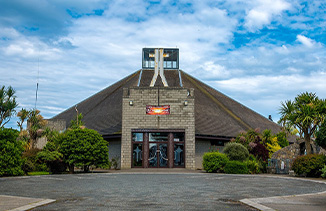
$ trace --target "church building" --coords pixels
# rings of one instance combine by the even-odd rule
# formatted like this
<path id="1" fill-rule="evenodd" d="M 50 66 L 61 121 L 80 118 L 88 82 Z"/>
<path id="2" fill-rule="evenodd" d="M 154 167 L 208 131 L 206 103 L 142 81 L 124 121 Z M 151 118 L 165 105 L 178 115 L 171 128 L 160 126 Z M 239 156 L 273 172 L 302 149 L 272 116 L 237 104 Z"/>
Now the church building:
<path id="1" fill-rule="evenodd" d="M 77 104 L 78 110 L 84 116 L 83 121 L 86 127 L 98 131 L 109 143 L 109 158 L 118 158 L 121 169 L 138 168 L 177 168 L 202 169 L 202 155 L 212 147 L 221 151 L 224 145 L 240 132 L 255 128 L 266 129 L 271 129 L 273 133 L 279 132 L 280 127 L 273 122 L 186 73 L 179 68 L 179 48 L 142 48 L 142 68 L 130 75 L 81 102 Z M 61 123 L 67 128 L 71 120 L 76 117 L 75 105 L 50 119 L 54 123 Z"/>

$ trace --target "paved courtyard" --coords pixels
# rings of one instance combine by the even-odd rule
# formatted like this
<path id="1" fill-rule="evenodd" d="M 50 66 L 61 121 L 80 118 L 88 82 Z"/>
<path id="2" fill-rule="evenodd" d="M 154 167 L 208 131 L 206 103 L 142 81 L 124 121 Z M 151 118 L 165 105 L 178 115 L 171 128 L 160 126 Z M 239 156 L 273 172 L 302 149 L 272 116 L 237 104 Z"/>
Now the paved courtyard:
<path id="1" fill-rule="evenodd" d="M 57 200 L 53 203 L 32 209 L 34 210 L 256 210 L 238 201 L 247 198 L 256 198 L 314 193 L 326 191 L 326 184 L 318 183 L 283 177 L 279 178 L 262 175 L 230 175 L 198 173 L 140 173 L 105 173 L 89 174 L 55 175 L 24 177 L 0 178 L 0 195 L 5 195 L 35 198 L 52 199 Z"/>

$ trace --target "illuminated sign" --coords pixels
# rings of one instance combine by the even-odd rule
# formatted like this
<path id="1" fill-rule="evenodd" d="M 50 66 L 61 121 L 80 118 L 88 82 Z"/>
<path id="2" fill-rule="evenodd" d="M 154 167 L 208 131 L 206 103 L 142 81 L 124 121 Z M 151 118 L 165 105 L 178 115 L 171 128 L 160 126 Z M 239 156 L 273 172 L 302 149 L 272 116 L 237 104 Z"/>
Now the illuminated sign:
<path id="1" fill-rule="evenodd" d="M 169 115 L 170 113 L 170 105 L 158 106 L 147 105 L 146 108 L 146 114 L 149 115 Z"/>

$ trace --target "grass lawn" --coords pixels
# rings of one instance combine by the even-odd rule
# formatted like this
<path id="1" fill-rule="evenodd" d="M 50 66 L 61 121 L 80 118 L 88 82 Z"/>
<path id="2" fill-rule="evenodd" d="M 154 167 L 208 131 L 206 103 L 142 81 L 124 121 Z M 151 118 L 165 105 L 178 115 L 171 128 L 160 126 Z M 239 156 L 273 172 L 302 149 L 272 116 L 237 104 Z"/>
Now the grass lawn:
<path id="1" fill-rule="evenodd" d="M 28 176 L 44 175 L 49 175 L 49 172 L 41 171 L 37 171 L 39 172 L 28 172 Z"/>

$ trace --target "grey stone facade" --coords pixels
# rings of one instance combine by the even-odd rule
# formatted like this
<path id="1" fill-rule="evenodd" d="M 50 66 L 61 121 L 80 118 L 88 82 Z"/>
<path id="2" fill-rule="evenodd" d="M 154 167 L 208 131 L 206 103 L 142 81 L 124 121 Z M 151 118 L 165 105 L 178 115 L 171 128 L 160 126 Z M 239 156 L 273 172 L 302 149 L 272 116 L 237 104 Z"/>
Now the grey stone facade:
<path id="1" fill-rule="evenodd" d="M 196 151 L 195 156 L 195 160 L 196 166 L 195 164 L 196 169 L 203 169 L 202 163 L 203 161 L 203 157 L 204 153 L 211 151 L 218 151 L 222 153 L 224 148 L 224 146 L 217 146 L 211 145 L 211 144 L 210 140 L 206 139 L 201 139 L 199 138 L 195 140 L 195 149 Z M 226 141 L 225 143 L 227 143 Z"/>
<path id="2" fill-rule="evenodd" d="M 136 87 L 132 88 L 124 88 L 123 92 L 122 115 L 122 125 L 121 148 L 121 169 L 127 169 L 131 168 L 131 163 L 132 159 L 131 154 L 132 129 L 151 129 L 155 130 L 162 129 L 181 129 L 185 131 L 185 168 L 190 169 L 195 169 L 195 123 L 194 100 L 194 89 L 163 87 Z M 146 105 L 159 105 L 170 105 L 170 115 L 146 115 Z M 130 105 L 130 101 L 132 101 L 132 105 Z M 185 101 L 187 101 L 187 105 L 185 105 Z"/>
<path id="3" fill-rule="evenodd" d="M 118 137 L 117 139 L 112 139 L 108 140 L 109 144 L 109 158 L 110 160 L 114 159 L 118 159 L 118 169 L 122 168 L 121 167 L 120 165 L 121 151 L 121 141 Z"/>
<path id="4" fill-rule="evenodd" d="M 206 151 L 207 153 L 211 145 L 210 142 L 211 141 L 199 139 L 196 139 L 195 144 L 195 151 L 196 149 L 195 158 L 195 167 L 196 169 L 200 169 L 204 168 L 202 166 L 203 156 Z"/>
<path id="5" fill-rule="evenodd" d="M 59 119 L 57 120 L 47 120 L 48 123 L 47 126 L 49 128 L 52 130 L 62 131 L 60 132 L 62 132 L 66 130 L 66 121 L 64 120 Z"/>

